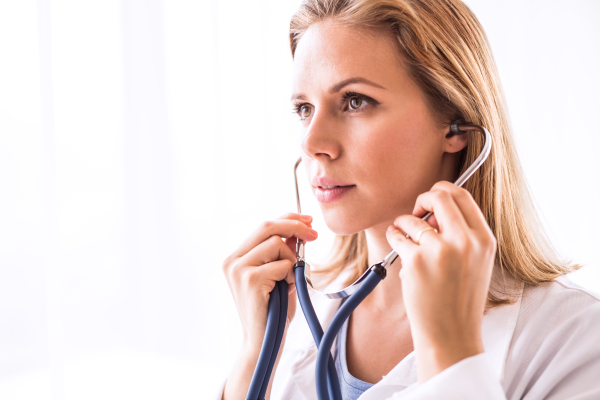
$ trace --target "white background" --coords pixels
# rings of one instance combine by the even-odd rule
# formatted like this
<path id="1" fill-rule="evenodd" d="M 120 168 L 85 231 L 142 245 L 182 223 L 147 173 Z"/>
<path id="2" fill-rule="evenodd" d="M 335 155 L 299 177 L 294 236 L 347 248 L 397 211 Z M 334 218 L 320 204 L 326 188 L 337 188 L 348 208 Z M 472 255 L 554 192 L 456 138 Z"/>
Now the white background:
<path id="1" fill-rule="evenodd" d="M 288 39 L 289 20 L 300 1 L 247 1 L 107 0 L 97 1 L 1 0 L 0 5 L 0 399 L 200 399 L 228 373 L 240 347 L 241 331 L 235 308 L 221 269 L 221 262 L 263 221 L 295 209 L 292 167 L 299 154 L 298 122 L 291 112 L 291 58 Z M 486 30 L 502 77 L 520 157 L 541 217 L 561 255 L 587 265 L 571 279 L 600 293 L 600 232 L 600 141 L 599 130 L 600 1 L 468 0 Z M 334 238 L 319 218 L 316 200 L 305 196 L 306 211 L 315 217 L 320 239 L 307 247 L 308 260 L 325 255 Z"/>

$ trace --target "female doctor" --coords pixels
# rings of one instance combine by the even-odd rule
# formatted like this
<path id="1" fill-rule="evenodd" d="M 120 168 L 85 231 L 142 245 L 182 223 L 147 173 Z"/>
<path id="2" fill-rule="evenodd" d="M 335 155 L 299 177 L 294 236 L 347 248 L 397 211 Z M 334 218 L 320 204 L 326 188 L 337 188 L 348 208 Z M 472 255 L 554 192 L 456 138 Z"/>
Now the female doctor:
<path id="1" fill-rule="evenodd" d="M 473 13 L 459 0 L 305 0 L 290 22 L 290 41 L 294 64 L 292 103 L 302 126 L 301 153 L 305 169 L 328 227 L 337 234 L 331 261 L 323 266 L 322 274 L 349 283 L 394 249 L 400 256 L 389 268 L 387 276 L 354 312 L 336 339 L 334 358 L 344 399 L 600 399 L 600 301 L 598 296 L 576 285 L 562 275 L 581 267 L 559 260 L 537 218 L 514 145 L 499 77 L 485 33 Z M 238 360 L 216 397 L 227 400 L 244 399 L 255 367 L 265 331 L 269 293 L 279 279 L 290 283 L 290 302 L 285 337 L 266 396 L 271 399 L 316 399 L 315 364 L 317 349 L 302 314 L 297 315 L 293 267 L 296 238 L 310 242 L 317 238 L 309 216 L 291 213 L 263 224 L 222 263 L 242 323 L 244 342 Z M 486 127 L 492 136 L 492 151 L 484 163 L 462 187 L 452 184 L 480 153 L 483 141 L 479 133 L 447 136 L 450 124 L 457 119 Z M 319 317 L 325 329 L 341 302 L 310 294 Z M 426 222 L 420 219 L 429 211 L 434 213 Z"/>

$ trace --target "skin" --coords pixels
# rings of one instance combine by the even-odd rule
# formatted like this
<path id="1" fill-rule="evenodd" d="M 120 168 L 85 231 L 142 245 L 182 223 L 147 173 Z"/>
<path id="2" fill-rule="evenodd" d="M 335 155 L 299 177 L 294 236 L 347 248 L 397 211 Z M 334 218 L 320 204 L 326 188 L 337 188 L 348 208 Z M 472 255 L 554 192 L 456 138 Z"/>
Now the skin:
<path id="1" fill-rule="evenodd" d="M 427 106 L 424 95 L 408 75 L 396 48 L 385 34 L 340 25 L 330 20 L 311 25 L 299 42 L 294 59 L 293 100 L 298 109 L 302 127 L 301 147 L 304 167 L 309 177 L 323 175 L 355 186 L 339 200 L 319 204 L 328 227 L 337 234 L 366 233 L 370 264 L 381 261 L 393 248 L 400 256 L 388 270 L 388 276 L 361 304 L 350 317 L 347 346 L 347 362 L 350 373 L 361 380 L 375 384 L 408 354 L 415 351 L 419 383 L 423 383 L 455 363 L 482 352 L 481 326 L 496 248 L 496 241 L 479 208 L 467 191 L 453 184 L 458 161 L 458 152 L 467 145 L 467 134 L 445 138 L 450 123 L 440 126 Z M 292 266 L 295 261 L 294 248 L 296 237 L 311 242 L 318 234 L 310 228 L 310 219 L 292 213 L 261 225 L 222 265 L 239 312 L 244 332 L 243 350 L 225 386 L 224 399 L 245 398 L 264 335 L 269 294 L 277 280 L 286 279 L 290 285 L 290 306 L 295 304 Z M 335 92 L 329 89 L 339 83 L 355 76 L 375 83 L 379 87 L 355 81 Z M 440 232 L 424 231 L 419 244 L 403 235 L 414 237 L 425 227 L 435 227 Z M 342 98 L 347 90 L 369 98 Z M 429 211 L 435 212 L 426 222 L 419 219 Z M 288 322 L 295 316 L 294 306 L 288 311 Z"/>

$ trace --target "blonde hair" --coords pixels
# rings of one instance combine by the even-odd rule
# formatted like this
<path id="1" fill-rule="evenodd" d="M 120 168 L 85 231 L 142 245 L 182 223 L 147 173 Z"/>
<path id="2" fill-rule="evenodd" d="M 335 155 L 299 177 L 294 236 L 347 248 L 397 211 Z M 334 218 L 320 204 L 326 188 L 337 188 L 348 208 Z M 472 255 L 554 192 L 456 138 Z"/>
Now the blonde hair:
<path id="1" fill-rule="evenodd" d="M 493 145 L 489 157 L 463 186 L 474 198 L 496 238 L 497 245 L 492 286 L 507 272 L 517 281 L 537 285 L 578 269 L 582 266 L 561 260 L 546 234 L 535 210 L 516 150 L 507 114 L 504 95 L 493 56 L 484 30 L 471 10 L 459 0 L 308 0 L 303 2 L 291 19 L 289 35 L 292 57 L 303 34 L 312 24 L 329 19 L 347 26 L 372 30 L 392 35 L 410 75 L 426 96 L 428 107 L 437 120 L 447 125 L 457 119 L 486 127 L 491 134 Z M 333 278 L 343 272 L 349 272 L 348 284 L 358 278 L 369 266 L 365 233 L 363 231 L 350 235 L 337 235 L 324 272 Z M 476 159 L 483 145 L 483 137 L 477 134 L 469 134 L 469 144 L 461 153 L 457 177 Z M 506 291 L 493 291 L 489 288 L 487 308 L 513 302 L 516 297 L 507 295 Z"/>

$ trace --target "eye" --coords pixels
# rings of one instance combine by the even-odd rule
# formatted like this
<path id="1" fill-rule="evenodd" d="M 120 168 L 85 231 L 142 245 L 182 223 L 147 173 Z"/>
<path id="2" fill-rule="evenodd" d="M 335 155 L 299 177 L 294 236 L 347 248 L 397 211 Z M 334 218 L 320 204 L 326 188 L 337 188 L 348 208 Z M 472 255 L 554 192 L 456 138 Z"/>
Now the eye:
<path id="1" fill-rule="evenodd" d="M 302 119 L 305 119 L 311 116 L 312 110 L 308 105 L 301 105 L 299 109 L 299 114 Z"/>
<path id="2" fill-rule="evenodd" d="M 350 100 L 349 105 L 351 109 L 359 109 L 363 103 L 363 98 L 359 97 L 352 97 Z"/>
<path id="3" fill-rule="evenodd" d="M 347 106 L 347 110 L 351 112 L 361 111 L 367 107 L 365 106 L 375 106 L 379 104 L 377 101 L 367 96 L 354 92 L 346 92 L 342 99 L 342 106 Z"/>
<path id="4" fill-rule="evenodd" d="M 309 104 L 305 103 L 299 103 L 294 105 L 293 109 L 293 113 L 294 113 L 300 116 L 300 120 L 304 120 L 312 116 L 312 108 Z"/>

